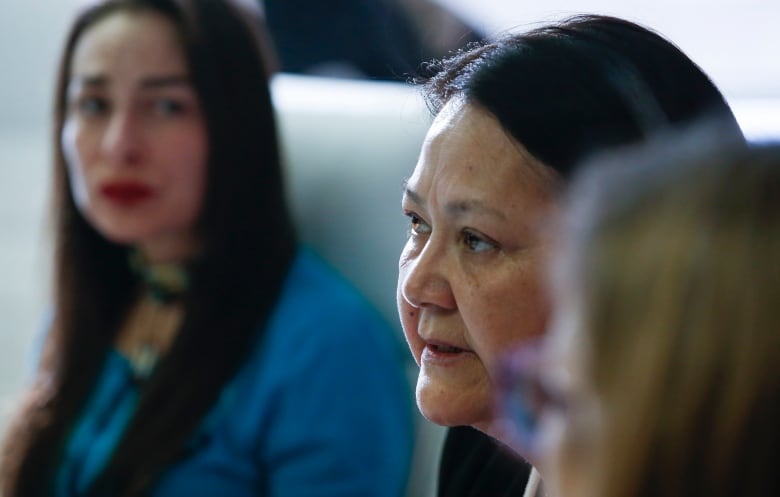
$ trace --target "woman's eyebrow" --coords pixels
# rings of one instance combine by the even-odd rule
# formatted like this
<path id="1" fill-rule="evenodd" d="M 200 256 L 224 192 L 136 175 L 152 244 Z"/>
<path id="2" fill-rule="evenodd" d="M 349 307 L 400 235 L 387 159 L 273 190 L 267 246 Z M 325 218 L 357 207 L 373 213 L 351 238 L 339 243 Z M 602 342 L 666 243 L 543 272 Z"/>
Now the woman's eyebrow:
<path id="1" fill-rule="evenodd" d="M 175 86 L 191 86 L 191 81 L 188 75 L 171 74 L 173 75 L 154 75 L 143 78 L 140 83 L 141 88 L 157 88 Z M 70 80 L 71 85 L 86 87 L 99 87 L 109 85 L 110 79 L 108 76 L 100 74 L 88 74 L 84 75 L 74 75 Z"/>
<path id="2" fill-rule="evenodd" d="M 69 85 L 80 87 L 88 86 L 89 87 L 98 87 L 105 86 L 108 82 L 108 78 L 103 75 L 94 75 L 88 74 L 86 75 L 75 75 L 70 78 Z"/>
<path id="3" fill-rule="evenodd" d="M 140 85 L 143 88 L 157 88 L 175 86 L 191 86 L 191 79 L 186 75 L 161 75 L 159 76 L 150 76 L 142 79 Z"/>
<path id="4" fill-rule="evenodd" d="M 479 200 L 474 199 L 470 200 L 461 200 L 451 202 L 445 205 L 445 211 L 453 217 L 458 217 L 470 213 L 477 213 L 494 217 L 503 220 L 507 220 L 508 219 L 505 213 L 494 207 Z"/>
<path id="5" fill-rule="evenodd" d="M 505 213 L 500 210 L 477 199 L 470 199 L 468 200 L 458 200 L 447 203 L 444 207 L 445 212 L 451 217 L 456 218 L 465 214 L 473 212 L 492 216 L 502 220 L 508 219 Z M 403 187 L 403 193 L 404 199 L 407 199 L 416 204 L 420 205 L 424 205 L 424 200 L 421 195 L 408 186 L 408 184 L 405 180 Z"/>
<path id="6" fill-rule="evenodd" d="M 403 182 L 403 198 L 408 199 L 417 204 L 422 204 L 423 202 L 422 197 L 418 193 L 408 186 L 407 180 Z"/>

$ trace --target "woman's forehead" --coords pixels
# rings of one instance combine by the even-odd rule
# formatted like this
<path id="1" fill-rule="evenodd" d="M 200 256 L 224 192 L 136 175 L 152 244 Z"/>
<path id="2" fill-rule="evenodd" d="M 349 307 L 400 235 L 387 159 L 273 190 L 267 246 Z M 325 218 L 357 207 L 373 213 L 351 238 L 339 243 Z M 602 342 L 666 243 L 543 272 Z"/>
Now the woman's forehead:
<path id="1" fill-rule="evenodd" d="M 118 11 L 108 15 L 86 29 L 76 43 L 72 56 L 71 68 L 72 76 L 85 77 L 104 76 L 109 73 L 121 78 L 134 77 L 144 72 L 161 73 L 187 73 L 186 62 L 173 24 L 161 14 L 151 11 Z"/>
<path id="2" fill-rule="evenodd" d="M 444 106 L 429 129 L 414 173 L 410 179 L 410 183 L 425 182 L 426 176 L 430 182 L 435 179 L 444 180 L 455 186 L 471 190 L 485 188 L 493 190 L 490 195 L 510 195 L 520 193 L 525 196 L 546 196 L 553 191 L 553 171 L 537 160 L 505 130 L 493 115 L 479 106 L 460 99 L 452 99 Z"/>

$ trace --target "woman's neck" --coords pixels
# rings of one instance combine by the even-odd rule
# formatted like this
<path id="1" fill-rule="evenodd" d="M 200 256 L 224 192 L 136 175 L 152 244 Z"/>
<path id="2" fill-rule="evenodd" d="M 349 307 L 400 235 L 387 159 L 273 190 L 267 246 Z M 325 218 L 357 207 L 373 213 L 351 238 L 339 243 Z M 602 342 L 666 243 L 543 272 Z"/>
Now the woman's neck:
<path id="1" fill-rule="evenodd" d="M 199 249 L 199 244 L 194 234 L 160 237 L 153 240 L 145 241 L 137 244 L 135 248 L 141 253 L 145 261 L 150 264 L 163 263 L 185 263 L 192 259 Z"/>

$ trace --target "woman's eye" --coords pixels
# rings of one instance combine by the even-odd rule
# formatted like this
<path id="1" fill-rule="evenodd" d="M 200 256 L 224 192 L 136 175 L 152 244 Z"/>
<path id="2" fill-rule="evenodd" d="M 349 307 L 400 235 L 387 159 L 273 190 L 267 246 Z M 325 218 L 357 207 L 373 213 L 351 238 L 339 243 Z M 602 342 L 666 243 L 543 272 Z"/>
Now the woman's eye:
<path id="1" fill-rule="evenodd" d="M 81 114 L 88 116 L 95 116 L 104 113 L 109 107 L 107 100 L 100 97 L 82 97 L 76 101 L 76 110 Z"/>
<path id="2" fill-rule="evenodd" d="M 468 249 L 474 252 L 483 252 L 494 249 L 496 247 L 495 243 L 483 237 L 469 231 L 463 232 L 463 240 L 464 244 L 468 247 Z"/>
<path id="3" fill-rule="evenodd" d="M 409 218 L 410 226 L 410 234 L 426 234 L 430 232 L 430 227 L 417 215 L 413 213 L 406 213 L 407 217 Z"/>
<path id="4" fill-rule="evenodd" d="M 164 116 L 170 116 L 177 115 L 182 113 L 184 109 L 184 105 L 180 102 L 176 100 L 168 98 L 162 98 L 154 101 L 154 109 L 157 114 Z"/>

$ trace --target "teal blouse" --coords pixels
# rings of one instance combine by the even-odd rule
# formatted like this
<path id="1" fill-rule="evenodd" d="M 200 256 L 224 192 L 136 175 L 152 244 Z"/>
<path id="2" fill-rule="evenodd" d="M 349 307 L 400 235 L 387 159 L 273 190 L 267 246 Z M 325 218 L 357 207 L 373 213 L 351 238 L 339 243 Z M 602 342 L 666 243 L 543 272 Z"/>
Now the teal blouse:
<path id="1" fill-rule="evenodd" d="M 165 470 L 151 493 L 159 497 L 189 496 L 368 497 L 401 497 L 406 485 L 414 439 L 411 394 L 404 373 L 404 354 L 391 329 L 351 286 L 310 251 L 302 248 L 294 262 L 262 340 L 221 395 L 191 439 L 184 456 Z M 75 497 L 83 494 L 107 462 L 136 407 L 139 393 L 129 361 L 114 349 L 108 354 L 99 380 L 71 434 L 54 481 L 55 497 Z"/>

